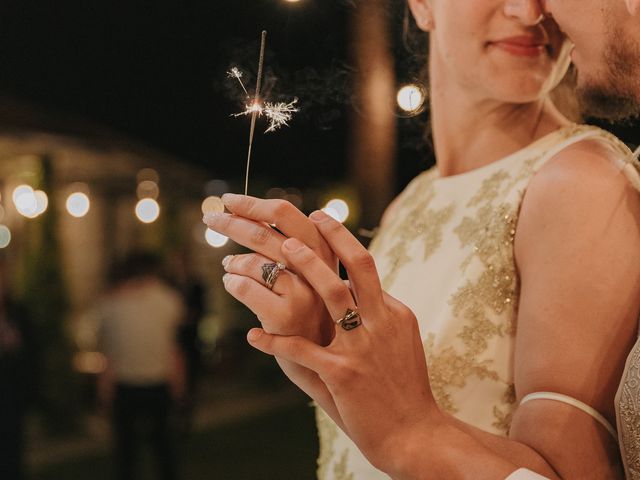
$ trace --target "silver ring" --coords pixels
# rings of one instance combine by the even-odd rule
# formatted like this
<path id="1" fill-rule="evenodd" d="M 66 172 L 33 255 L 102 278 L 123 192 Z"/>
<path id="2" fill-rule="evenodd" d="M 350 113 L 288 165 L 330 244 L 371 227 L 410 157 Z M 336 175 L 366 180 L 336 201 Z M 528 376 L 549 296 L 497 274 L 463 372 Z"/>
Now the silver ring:
<path id="1" fill-rule="evenodd" d="M 268 289 L 272 290 L 277 279 L 281 271 L 286 269 L 286 267 L 283 263 L 279 262 L 271 263 L 266 263 L 262 265 L 262 277 Z"/>
<path id="2" fill-rule="evenodd" d="M 357 307 L 353 309 L 347 308 L 345 315 L 341 318 L 335 321 L 336 324 L 340 326 L 347 331 L 354 329 L 361 325 L 362 323 Z"/>

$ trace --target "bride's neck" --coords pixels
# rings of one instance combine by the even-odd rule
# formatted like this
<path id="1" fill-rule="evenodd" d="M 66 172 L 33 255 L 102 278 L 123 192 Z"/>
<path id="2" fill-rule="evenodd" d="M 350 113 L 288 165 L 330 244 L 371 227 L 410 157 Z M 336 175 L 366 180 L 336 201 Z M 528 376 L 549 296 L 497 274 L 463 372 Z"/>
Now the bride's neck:
<path id="1" fill-rule="evenodd" d="M 432 75 L 431 86 L 431 113 L 434 144 L 438 168 L 442 176 L 456 175 L 489 164 L 517 151 L 534 141 L 570 123 L 566 118 L 562 116 L 549 100 L 542 100 L 526 104 L 509 104 L 496 101 L 474 99 L 472 95 L 450 82 L 445 82 Z"/>

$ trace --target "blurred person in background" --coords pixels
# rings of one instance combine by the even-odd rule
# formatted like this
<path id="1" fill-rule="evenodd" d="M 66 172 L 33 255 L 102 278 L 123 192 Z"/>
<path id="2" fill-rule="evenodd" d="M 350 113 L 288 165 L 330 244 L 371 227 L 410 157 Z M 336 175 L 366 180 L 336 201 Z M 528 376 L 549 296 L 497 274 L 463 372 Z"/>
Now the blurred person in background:
<path id="1" fill-rule="evenodd" d="M 0 264 L 0 478 L 4 480 L 19 480 L 25 478 L 23 463 L 25 413 L 34 395 L 36 381 L 36 360 L 33 331 L 26 312 L 23 307 L 9 298 L 3 276 L 4 270 Z"/>
<path id="2" fill-rule="evenodd" d="M 200 324 L 205 314 L 206 308 L 206 293 L 205 286 L 192 269 L 188 249 L 180 248 L 171 254 L 169 262 L 172 283 L 183 295 L 185 307 L 185 317 L 178 330 L 178 343 L 181 349 L 185 363 L 185 393 L 180 414 L 180 431 L 185 434 L 191 430 L 202 370 L 202 345 L 199 335 Z"/>
<path id="3" fill-rule="evenodd" d="M 201 343 L 199 337 L 199 326 L 205 311 L 205 290 L 203 285 L 191 277 L 183 288 L 186 311 L 185 320 L 180 326 L 178 333 L 179 342 L 185 362 L 185 390 L 183 416 L 184 423 L 183 427 L 185 434 L 191 429 L 202 367 Z"/>
<path id="4" fill-rule="evenodd" d="M 184 362 L 177 340 L 177 332 L 185 317 L 185 307 L 182 295 L 161 277 L 161 261 L 156 256 L 146 253 L 132 253 L 115 268 L 110 289 L 106 293 L 99 307 L 101 321 L 100 344 L 107 361 L 107 367 L 99 380 L 98 393 L 101 406 L 111 411 L 115 444 L 118 478 L 124 480 L 136 478 L 136 466 L 141 446 L 148 441 L 154 453 L 158 478 L 169 480 L 178 478 L 173 435 L 170 419 L 174 407 L 183 401 L 185 390 Z"/>

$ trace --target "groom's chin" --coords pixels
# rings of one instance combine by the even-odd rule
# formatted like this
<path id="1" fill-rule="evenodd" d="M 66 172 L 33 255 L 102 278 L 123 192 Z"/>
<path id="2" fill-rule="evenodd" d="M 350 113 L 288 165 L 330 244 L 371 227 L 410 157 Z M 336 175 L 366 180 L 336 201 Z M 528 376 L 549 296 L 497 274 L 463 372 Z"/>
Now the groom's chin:
<path id="1" fill-rule="evenodd" d="M 638 117 L 640 117 L 640 87 L 634 91 L 633 89 L 623 90 L 620 86 L 612 85 L 586 84 L 577 86 L 577 93 L 581 110 L 585 116 L 609 120 L 613 122 Z"/>

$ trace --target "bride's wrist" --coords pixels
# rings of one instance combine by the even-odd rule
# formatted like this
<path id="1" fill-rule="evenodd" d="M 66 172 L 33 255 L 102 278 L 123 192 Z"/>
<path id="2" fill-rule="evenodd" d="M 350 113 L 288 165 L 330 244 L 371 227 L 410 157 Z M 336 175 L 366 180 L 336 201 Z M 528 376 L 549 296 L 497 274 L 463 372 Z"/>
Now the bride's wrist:
<path id="1" fill-rule="evenodd" d="M 435 409 L 421 419 L 412 424 L 401 433 L 385 441 L 384 452 L 380 453 L 379 462 L 382 470 L 395 480 L 424 480 L 438 477 L 434 475 L 434 462 L 438 456 L 446 457 L 450 455 L 445 451 L 451 447 L 444 441 L 451 429 L 455 428 L 446 416 L 439 409 Z"/>

